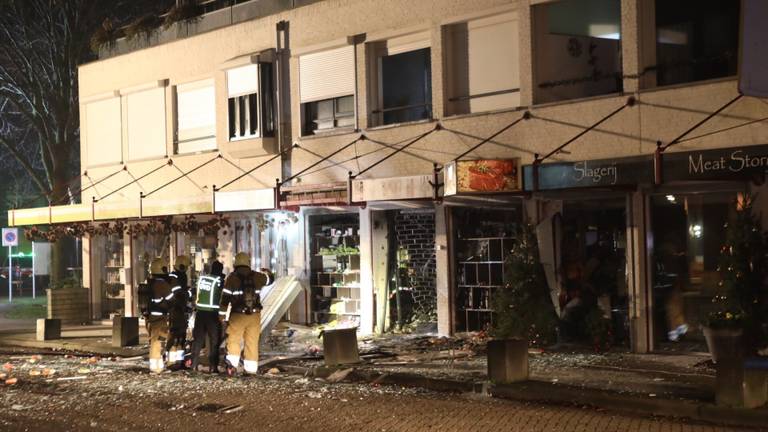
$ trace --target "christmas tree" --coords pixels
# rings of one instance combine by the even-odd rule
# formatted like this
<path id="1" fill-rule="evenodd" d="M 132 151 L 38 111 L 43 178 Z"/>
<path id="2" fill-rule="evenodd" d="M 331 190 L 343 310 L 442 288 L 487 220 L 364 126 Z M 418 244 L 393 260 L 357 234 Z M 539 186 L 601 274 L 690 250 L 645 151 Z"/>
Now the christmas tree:
<path id="1" fill-rule="evenodd" d="M 708 315 L 707 324 L 710 328 L 742 330 L 745 353 L 752 354 L 767 344 L 765 324 L 768 320 L 766 277 L 768 273 L 768 264 L 766 260 L 767 244 L 759 219 L 753 214 L 753 197 L 745 196 L 736 203 L 735 216 L 731 222 L 725 224 L 726 240 L 721 249 L 718 271 L 720 275 L 717 294 L 712 300 L 716 305 L 716 310 Z"/>
<path id="2" fill-rule="evenodd" d="M 527 339 L 531 345 L 545 345 L 555 341 L 557 318 L 550 296 L 543 268 L 540 262 L 538 246 L 534 226 L 525 224 L 518 229 L 515 245 L 505 263 L 506 286 L 493 293 L 494 322 L 491 331 L 492 336 L 501 339 L 512 338 Z"/>

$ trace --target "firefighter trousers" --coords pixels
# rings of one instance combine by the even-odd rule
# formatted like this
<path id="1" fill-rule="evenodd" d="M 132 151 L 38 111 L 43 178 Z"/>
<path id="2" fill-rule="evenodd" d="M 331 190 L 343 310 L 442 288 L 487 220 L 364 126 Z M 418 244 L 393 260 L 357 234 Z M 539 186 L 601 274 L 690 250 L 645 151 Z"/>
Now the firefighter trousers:
<path id="1" fill-rule="evenodd" d="M 207 336 L 209 353 L 208 352 L 209 366 L 217 367 L 219 363 L 219 349 L 221 342 L 221 326 L 217 310 L 197 310 L 195 314 L 195 319 L 193 333 L 192 358 L 192 367 L 196 368 L 199 363 L 200 352 L 204 344 Z"/>
<path id="2" fill-rule="evenodd" d="M 169 335 L 169 331 L 167 317 L 163 316 L 151 316 L 146 319 L 146 326 L 150 342 L 149 365 L 151 371 L 156 372 L 162 372 L 164 368 L 163 354 Z"/>
<path id="3" fill-rule="evenodd" d="M 245 372 L 254 374 L 258 372 L 259 344 L 261 327 L 260 310 L 251 314 L 235 313 L 231 313 L 227 327 L 227 354 L 226 358 L 230 365 L 236 368 L 239 363 L 241 348 L 241 342 L 243 342 L 244 348 L 244 368 Z"/>

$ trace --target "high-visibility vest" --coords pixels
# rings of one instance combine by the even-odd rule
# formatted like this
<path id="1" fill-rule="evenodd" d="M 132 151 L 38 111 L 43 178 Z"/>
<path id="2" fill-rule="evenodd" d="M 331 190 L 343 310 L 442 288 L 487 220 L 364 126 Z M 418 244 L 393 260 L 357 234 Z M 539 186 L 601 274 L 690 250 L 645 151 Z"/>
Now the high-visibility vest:
<path id="1" fill-rule="evenodd" d="M 195 304 L 197 309 L 203 310 L 218 311 L 221 295 L 221 281 L 219 277 L 206 275 L 199 278 L 197 285 L 197 294 Z"/>

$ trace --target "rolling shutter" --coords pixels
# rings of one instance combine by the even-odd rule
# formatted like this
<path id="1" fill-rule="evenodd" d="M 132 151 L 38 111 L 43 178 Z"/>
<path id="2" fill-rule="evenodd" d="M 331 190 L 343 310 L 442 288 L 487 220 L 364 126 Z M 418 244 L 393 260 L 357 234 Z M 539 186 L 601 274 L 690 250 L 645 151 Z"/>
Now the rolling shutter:
<path id="1" fill-rule="evenodd" d="M 486 18 L 471 21 L 467 23 L 468 37 L 469 90 L 470 95 L 476 95 L 519 88 L 519 59 L 520 55 L 519 46 L 518 20 L 516 13 L 507 13 Z M 520 106 L 519 92 L 469 99 L 471 112 L 478 112 Z"/>
<path id="2" fill-rule="evenodd" d="M 413 51 L 430 47 L 430 36 L 429 32 L 425 31 L 423 32 L 415 33 L 397 37 L 387 40 L 386 43 L 387 50 L 386 55 L 393 55 L 411 51 Z"/>
<path id="3" fill-rule="evenodd" d="M 128 158 L 130 161 L 161 158 L 166 156 L 166 120 L 165 97 L 165 88 L 154 88 L 152 89 L 131 93 L 123 97 L 127 115 L 127 126 Z"/>
<path id="4" fill-rule="evenodd" d="M 213 78 L 177 86 L 176 90 L 177 96 L 177 125 L 178 153 L 188 153 L 216 149 L 216 137 L 215 94 Z"/>
<path id="5" fill-rule="evenodd" d="M 301 103 L 329 99 L 342 96 L 353 95 L 355 90 L 354 46 L 344 46 L 336 49 L 299 56 L 300 95 Z"/>
<path id="6" fill-rule="evenodd" d="M 119 96 L 88 103 L 85 108 L 85 138 L 87 150 L 87 166 L 93 166 L 122 163 L 122 136 L 121 105 Z"/>
<path id="7" fill-rule="evenodd" d="M 251 64 L 249 65 L 227 70 L 227 79 L 228 97 L 232 97 L 250 94 L 258 92 L 258 64 Z"/>

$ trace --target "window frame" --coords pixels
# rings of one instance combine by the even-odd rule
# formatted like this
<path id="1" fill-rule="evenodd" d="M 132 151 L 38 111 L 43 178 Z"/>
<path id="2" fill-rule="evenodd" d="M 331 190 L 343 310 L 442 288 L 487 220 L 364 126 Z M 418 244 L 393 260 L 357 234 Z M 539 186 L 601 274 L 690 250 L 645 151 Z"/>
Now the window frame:
<path id="1" fill-rule="evenodd" d="M 311 136 L 331 132 L 335 130 L 353 128 L 355 127 L 355 112 L 354 105 L 356 100 L 355 95 L 352 94 L 326 99 L 307 102 L 301 104 L 301 118 L 302 122 L 301 126 L 302 136 Z M 324 102 L 331 102 L 332 106 L 331 113 L 331 117 L 312 119 L 310 114 L 312 107 Z M 351 111 L 342 113 L 338 110 L 339 100 L 346 98 L 351 98 L 353 106 Z M 321 122 L 328 122 L 329 120 L 334 126 L 326 128 L 321 128 L 309 129 L 310 122 L 316 125 Z M 348 125 L 339 125 L 339 120 L 351 119 L 352 123 Z"/>
<path id="2" fill-rule="evenodd" d="M 270 137 L 274 137 L 276 127 L 275 122 L 275 84 L 273 62 L 256 62 L 245 65 L 230 68 L 225 71 L 227 93 L 227 142 L 233 142 Z M 229 82 L 229 71 L 256 65 L 256 91 L 249 91 L 230 93 Z M 237 134 L 233 136 L 233 130 L 241 130 L 245 127 L 252 129 L 250 121 L 244 127 L 242 122 L 245 118 L 242 114 L 241 106 L 248 107 L 248 112 L 252 114 L 253 106 L 256 110 L 255 119 L 256 123 L 253 133 Z M 233 123 L 233 111 L 237 113 L 238 121 Z M 237 106 L 238 110 L 233 110 L 233 106 Z M 264 109 L 269 106 L 269 110 Z M 266 126 L 271 124 L 271 128 Z M 254 118 L 249 116 L 248 119 Z"/>

